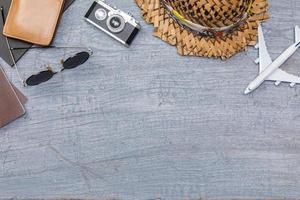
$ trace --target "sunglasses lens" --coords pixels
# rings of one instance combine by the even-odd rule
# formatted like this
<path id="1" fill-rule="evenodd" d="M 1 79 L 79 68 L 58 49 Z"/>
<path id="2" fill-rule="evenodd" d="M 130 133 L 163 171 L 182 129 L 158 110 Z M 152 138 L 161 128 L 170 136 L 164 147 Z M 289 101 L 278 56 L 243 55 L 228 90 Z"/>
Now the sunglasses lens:
<path id="1" fill-rule="evenodd" d="M 35 75 L 30 76 L 26 81 L 26 84 L 29 86 L 33 86 L 38 85 L 42 83 L 47 81 L 52 78 L 55 73 L 50 70 L 46 70 L 48 71 L 43 71 Z"/>
<path id="2" fill-rule="evenodd" d="M 82 52 L 78 53 L 74 56 L 69 58 L 65 61 L 63 63 L 63 68 L 66 69 L 71 69 L 83 64 L 89 59 L 90 55 L 90 53 L 88 52 Z"/>

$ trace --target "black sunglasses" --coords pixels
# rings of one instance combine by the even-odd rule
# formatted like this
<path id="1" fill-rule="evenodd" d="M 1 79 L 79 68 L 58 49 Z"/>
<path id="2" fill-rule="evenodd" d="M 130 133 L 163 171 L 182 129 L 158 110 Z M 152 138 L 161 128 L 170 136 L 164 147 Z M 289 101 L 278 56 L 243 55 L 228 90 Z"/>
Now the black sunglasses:
<path id="1" fill-rule="evenodd" d="M 73 69 L 85 63 L 93 53 L 91 49 L 86 50 L 88 51 L 83 51 L 78 53 L 71 57 L 70 57 L 65 60 L 61 60 L 62 69 L 59 71 L 61 72 L 67 69 Z M 31 76 L 25 80 L 21 80 L 25 86 L 35 86 L 40 84 L 46 82 L 51 79 L 54 75 L 58 73 L 58 72 L 53 71 L 51 67 L 48 65 L 46 70 L 40 72 L 36 74 Z M 80 48 L 78 47 L 60 47 L 52 46 L 49 48 Z M 14 50 L 21 49 L 23 48 L 11 48 L 11 50 Z M 34 48 L 46 48 L 44 47 L 31 47 Z M 16 64 L 15 67 L 17 68 Z M 19 74 L 18 70 L 17 71 Z"/>
<path id="2" fill-rule="evenodd" d="M 72 57 L 67 58 L 64 62 L 64 60 L 61 61 L 62 67 L 62 71 L 66 69 L 72 69 L 78 67 L 78 66 L 84 64 L 89 58 L 91 54 L 92 56 L 92 51 L 88 52 L 82 52 L 78 53 Z M 25 80 L 26 85 L 31 86 L 33 86 L 38 85 L 51 79 L 57 72 L 54 72 L 49 65 L 47 68 L 47 70 L 39 72 L 40 73 L 31 76 Z"/>
<path id="3" fill-rule="evenodd" d="M 11 48 L 11 46 L 7 37 L 5 37 L 9 52 L 15 68 L 16 68 L 17 73 L 24 86 L 33 86 L 38 85 L 47 81 L 51 79 L 54 75 L 58 73 L 53 71 L 49 65 L 47 68 L 47 70 L 39 72 L 40 73 L 31 76 L 25 80 L 22 79 L 19 70 L 12 52 L 14 50 L 25 49 L 46 48 L 84 48 L 86 47 L 73 47 L 69 46 L 61 47 L 56 46 L 42 47 L 34 46 L 36 47 L 24 48 Z M 85 63 L 89 58 L 92 55 L 93 51 L 89 48 L 85 48 L 87 49 L 87 51 L 83 51 L 78 53 L 73 56 L 61 61 L 62 68 L 60 72 L 61 72 L 67 69 L 72 69 L 77 67 Z M 3 27 L 5 23 L 5 18 L 4 11 L 3 7 L 1 7 L 1 12 L 3 23 Z"/>

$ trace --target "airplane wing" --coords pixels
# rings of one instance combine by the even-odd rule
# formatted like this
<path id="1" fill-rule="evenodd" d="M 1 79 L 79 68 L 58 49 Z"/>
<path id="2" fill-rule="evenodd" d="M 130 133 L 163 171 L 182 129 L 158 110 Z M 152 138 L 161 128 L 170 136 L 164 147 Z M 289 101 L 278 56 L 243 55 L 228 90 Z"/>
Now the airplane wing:
<path id="1" fill-rule="evenodd" d="M 296 83 L 300 84 L 300 77 L 290 74 L 280 69 L 277 69 L 276 71 L 267 78 L 267 80 L 272 81 L 276 81 L 277 85 L 281 83 L 279 82 L 284 82 L 291 83 L 290 86 L 293 87 Z"/>
<path id="2" fill-rule="evenodd" d="M 300 30 L 299 26 L 295 26 L 295 43 L 298 43 L 300 40 Z"/>
<path id="3" fill-rule="evenodd" d="M 267 50 L 263 33 L 261 25 L 259 25 L 258 30 L 258 39 L 259 55 L 259 59 L 258 61 L 260 65 L 259 68 L 259 73 L 260 73 L 265 70 L 265 68 L 269 66 L 272 62 L 272 60 Z"/>

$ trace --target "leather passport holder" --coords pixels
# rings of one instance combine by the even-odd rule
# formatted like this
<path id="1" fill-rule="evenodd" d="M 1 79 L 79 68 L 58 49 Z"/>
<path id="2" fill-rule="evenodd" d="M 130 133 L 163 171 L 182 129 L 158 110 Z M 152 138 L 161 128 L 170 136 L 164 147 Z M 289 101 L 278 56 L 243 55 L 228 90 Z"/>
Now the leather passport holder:
<path id="1" fill-rule="evenodd" d="M 16 61 L 17 61 L 21 58 L 32 45 L 31 43 L 23 42 L 23 41 L 11 38 L 9 38 L 9 40 L 11 47 L 23 47 L 28 48 L 28 49 L 14 50 L 13 53 L 14 56 Z M 10 53 L 7 46 L 5 36 L 2 34 L 0 34 L 0 55 L 8 64 L 12 66 L 13 64 L 13 62 L 10 56 Z M 0 6 L 4 8 L 4 15 L 7 16 L 11 4 L 11 0 L 0 0 Z M 65 0 L 64 6 L 63 10 L 65 11 L 74 1 L 75 0 Z M 2 19 L 0 22 L 0 32 L 3 32 L 3 28 Z"/>
<path id="2" fill-rule="evenodd" d="M 64 0 L 12 0 L 8 14 L 6 18 L 6 21 L 4 26 L 3 33 L 5 36 L 17 39 L 39 45 L 46 46 L 50 45 L 55 33 L 58 22 L 63 8 Z"/>
<path id="3" fill-rule="evenodd" d="M 25 114 L 25 109 L 23 105 L 27 100 L 27 98 L 9 82 L 2 68 L 0 66 L 0 128 L 2 127 Z"/>

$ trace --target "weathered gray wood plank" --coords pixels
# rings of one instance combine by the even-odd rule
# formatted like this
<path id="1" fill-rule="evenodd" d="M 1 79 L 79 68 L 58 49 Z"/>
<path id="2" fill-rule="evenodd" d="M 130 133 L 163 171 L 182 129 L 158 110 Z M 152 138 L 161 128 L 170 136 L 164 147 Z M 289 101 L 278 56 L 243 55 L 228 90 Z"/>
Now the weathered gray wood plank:
<path id="1" fill-rule="evenodd" d="M 0 198 L 17 197 L 21 198 L 36 197 L 114 197 L 122 199 L 175 199 L 209 197 L 215 198 L 240 196 L 257 198 L 272 197 L 300 197 L 300 111 L 299 86 L 291 90 L 286 84 L 276 87 L 267 82 L 258 90 L 248 97 L 241 94 L 246 86 L 255 76 L 258 70 L 253 61 L 257 55 L 257 51 L 251 48 L 225 62 L 219 60 L 178 56 L 175 49 L 152 36 L 152 26 L 145 24 L 141 19 L 138 8 L 133 1 L 115 0 L 110 2 L 125 10 L 131 11 L 141 20 L 143 29 L 135 41 L 131 48 L 127 49 L 83 21 L 83 16 L 92 1 L 77 0 L 64 15 L 55 40 L 55 44 L 83 44 L 93 47 L 95 54 L 86 65 L 74 70 L 59 74 L 49 83 L 34 88 L 21 88 L 14 71 L 5 65 L 5 69 L 11 79 L 30 99 L 27 105 L 28 115 L 0 130 Z M 296 0 L 283 1 L 279 0 L 270 0 L 272 17 L 264 26 L 265 35 L 270 53 L 274 59 L 294 40 L 293 26 L 300 23 L 300 1 Z M 22 72 L 27 76 L 37 71 L 42 63 L 59 60 L 67 51 L 49 50 L 31 50 L 19 63 Z M 287 71 L 299 74 L 299 52 L 284 65 Z"/>

